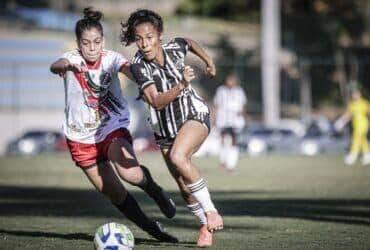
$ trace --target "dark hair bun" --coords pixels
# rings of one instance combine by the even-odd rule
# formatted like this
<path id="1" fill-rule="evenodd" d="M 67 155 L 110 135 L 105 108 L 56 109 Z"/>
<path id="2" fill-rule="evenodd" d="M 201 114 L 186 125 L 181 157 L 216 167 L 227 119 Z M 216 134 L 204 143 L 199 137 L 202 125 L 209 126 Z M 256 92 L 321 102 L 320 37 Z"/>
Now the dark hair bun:
<path id="1" fill-rule="evenodd" d="M 100 21 L 103 16 L 102 12 L 98 11 L 94 11 L 92 7 L 88 7 L 83 10 L 84 15 L 84 19 L 87 19 L 96 21 Z"/>

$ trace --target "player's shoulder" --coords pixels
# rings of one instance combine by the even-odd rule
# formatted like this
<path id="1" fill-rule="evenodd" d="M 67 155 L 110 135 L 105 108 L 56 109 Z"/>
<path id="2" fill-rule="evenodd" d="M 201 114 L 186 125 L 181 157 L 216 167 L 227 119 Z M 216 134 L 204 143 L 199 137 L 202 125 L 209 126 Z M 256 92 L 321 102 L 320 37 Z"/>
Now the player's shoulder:
<path id="1" fill-rule="evenodd" d="M 240 93 L 245 93 L 244 89 L 240 86 L 236 86 L 236 90 Z"/>
<path id="2" fill-rule="evenodd" d="M 111 50 L 107 49 L 103 49 L 101 53 L 103 54 L 101 55 L 109 56 L 113 56 L 119 54 L 118 52 Z"/>
<path id="3" fill-rule="evenodd" d="M 227 87 L 223 85 L 219 85 L 221 86 L 217 87 L 217 91 L 220 92 L 226 91 L 227 89 Z"/>
<path id="4" fill-rule="evenodd" d="M 148 63 L 144 58 L 143 54 L 139 51 L 137 51 L 133 57 L 131 61 L 131 64 L 134 65 L 144 65 Z"/>
<path id="5" fill-rule="evenodd" d="M 358 107 L 358 102 L 354 101 L 350 101 L 348 104 L 348 107 L 351 112 L 354 108 L 356 108 L 357 105 Z"/>
<path id="6" fill-rule="evenodd" d="M 183 49 L 186 45 L 187 47 L 187 42 L 185 38 L 177 37 L 172 39 L 171 40 L 163 45 L 163 48 L 167 50 L 178 50 Z"/>
<path id="7" fill-rule="evenodd" d="M 67 51 L 61 56 L 64 58 L 69 58 L 67 59 L 76 58 L 82 58 L 82 57 L 81 53 L 79 49 L 75 49 L 73 50 Z"/>
<path id="8" fill-rule="evenodd" d="M 107 49 L 103 49 L 101 53 L 103 57 L 109 58 L 124 57 L 121 53 L 111 50 Z"/>

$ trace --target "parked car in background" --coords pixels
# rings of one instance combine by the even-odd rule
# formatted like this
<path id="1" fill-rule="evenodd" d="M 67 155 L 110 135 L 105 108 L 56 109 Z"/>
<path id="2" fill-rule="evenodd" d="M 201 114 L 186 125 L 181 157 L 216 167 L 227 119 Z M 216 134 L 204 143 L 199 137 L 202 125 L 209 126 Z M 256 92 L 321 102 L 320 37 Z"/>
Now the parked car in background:
<path id="1" fill-rule="evenodd" d="M 269 152 L 273 152 L 293 154 L 300 154 L 309 156 L 313 156 L 322 153 L 343 153 L 348 149 L 350 142 L 350 138 L 348 129 L 343 132 L 339 133 L 334 130 L 332 123 L 328 122 L 323 125 L 315 120 L 312 120 L 306 127 L 304 133 L 298 133 L 294 130 L 288 127 L 283 127 L 283 126 L 276 128 L 267 127 L 261 124 L 253 124 L 243 130 L 238 139 L 238 144 L 241 149 L 246 151 L 249 155 L 257 155 Z"/>
<path id="2" fill-rule="evenodd" d="M 298 153 L 298 146 L 300 139 L 293 131 L 289 129 L 279 128 L 272 128 L 266 127 L 262 125 L 254 125 L 243 130 L 238 139 L 237 143 L 240 148 L 245 150 L 251 155 L 257 155 L 271 151 L 285 153 Z"/>
<path id="3" fill-rule="evenodd" d="M 349 128 L 344 130 L 343 132 L 339 132 L 335 131 L 332 123 L 328 124 L 325 130 L 322 129 L 317 122 L 313 121 L 308 126 L 305 134 L 302 140 L 300 148 L 303 155 L 315 155 L 321 153 L 343 153 L 348 150 L 350 142 L 350 135 Z"/>
<path id="4" fill-rule="evenodd" d="M 44 152 L 51 152 L 62 151 L 67 150 L 67 147 L 64 135 L 60 132 L 47 130 L 31 130 L 26 132 L 22 135 L 9 142 L 7 146 L 6 153 L 12 155 L 33 155 L 38 154 Z"/>

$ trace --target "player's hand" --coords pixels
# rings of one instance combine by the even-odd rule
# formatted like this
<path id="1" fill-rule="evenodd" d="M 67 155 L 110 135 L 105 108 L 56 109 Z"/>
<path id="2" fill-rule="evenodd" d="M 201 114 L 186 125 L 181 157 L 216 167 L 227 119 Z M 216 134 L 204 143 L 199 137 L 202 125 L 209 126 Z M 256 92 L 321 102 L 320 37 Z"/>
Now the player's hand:
<path id="1" fill-rule="evenodd" d="M 213 77 L 212 78 L 216 76 L 216 68 L 214 63 L 212 62 L 208 64 L 207 65 L 206 69 L 206 73 L 209 77 Z"/>
<path id="2" fill-rule="evenodd" d="M 335 131 L 340 132 L 342 131 L 345 126 L 345 123 L 342 119 L 338 119 L 338 120 L 334 122 L 334 127 Z"/>
<path id="3" fill-rule="evenodd" d="M 70 64 L 67 64 L 65 68 L 67 72 L 68 71 L 71 71 L 75 73 L 82 73 L 87 71 L 87 67 L 86 66 L 73 63 L 68 63 Z"/>
<path id="4" fill-rule="evenodd" d="M 187 83 L 188 83 L 195 78 L 195 76 L 193 68 L 192 68 L 189 66 L 185 66 L 183 73 L 183 78 L 186 84 Z"/>

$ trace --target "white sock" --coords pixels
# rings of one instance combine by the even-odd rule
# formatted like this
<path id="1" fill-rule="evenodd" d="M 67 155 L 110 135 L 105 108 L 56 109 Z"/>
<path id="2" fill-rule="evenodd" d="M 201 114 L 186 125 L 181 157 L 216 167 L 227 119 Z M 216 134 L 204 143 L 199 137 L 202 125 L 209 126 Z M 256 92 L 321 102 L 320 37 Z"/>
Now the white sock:
<path id="1" fill-rule="evenodd" d="M 220 164 L 226 166 L 227 159 L 227 155 L 228 153 L 226 149 L 224 150 L 221 151 L 221 149 L 219 153 L 219 158 Z"/>
<path id="2" fill-rule="evenodd" d="M 228 154 L 226 167 L 229 169 L 234 169 L 236 167 L 238 160 L 239 152 L 239 148 L 235 146 L 231 146 L 229 150 L 227 151 L 229 152 Z"/>
<path id="3" fill-rule="evenodd" d="M 225 148 L 227 152 L 226 159 L 226 163 L 225 165 L 227 169 L 232 169 L 231 162 L 233 158 L 233 150 L 232 145 L 227 145 Z"/>
<path id="4" fill-rule="evenodd" d="M 207 218 L 203 209 L 199 202 L 198 204 L 198 202 L 191 204 L 187 204 L 187 207 L 190 211 L 192 213 L 199 219 L 200 224 L 204 225 L 207 224 Z"/>
<path id="5" fill-rule="evenodd" d="M 210 194 L 203 179 L 201 177 L 201 179 L 197 181 L 194 183 L 187 185 L 187 186 L 192 194 L 195 198 L 201 205 L 205 212 L 213 211 L 217 211 L 211 199 Z"/>
<path id="6" fill-rule="evenodd" d="M 230 147 L 231 142 L 229 136 L 225 136 L 223 139 L 223 143 L 221 145 L 221 149 L 219 153 L 219 158 L 220 164 L 224 165 L 226 167 L 228 163 L 228 158 Z"/>

